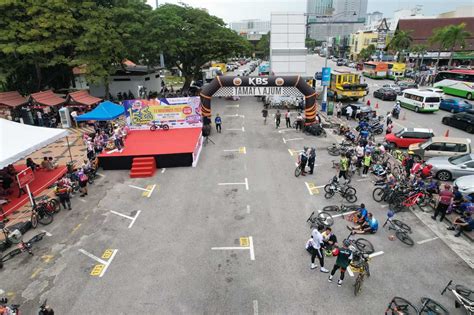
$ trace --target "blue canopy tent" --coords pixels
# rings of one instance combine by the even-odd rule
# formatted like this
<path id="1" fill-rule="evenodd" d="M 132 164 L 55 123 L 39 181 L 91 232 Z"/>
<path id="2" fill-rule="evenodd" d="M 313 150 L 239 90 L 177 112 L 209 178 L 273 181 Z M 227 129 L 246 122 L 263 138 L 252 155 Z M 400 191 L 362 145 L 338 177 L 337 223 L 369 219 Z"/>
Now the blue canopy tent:
<path id="1" fill-rule="evenodd" d="M 89 112 L 82 115 L 76 117 L 76 122 L 93 120 L 102 121 L 112 120 L 120 116 L 125 114 L 124 106 L 113 103 L 109 101 L 105 101 L 100 103 L 96 108 Z"/>

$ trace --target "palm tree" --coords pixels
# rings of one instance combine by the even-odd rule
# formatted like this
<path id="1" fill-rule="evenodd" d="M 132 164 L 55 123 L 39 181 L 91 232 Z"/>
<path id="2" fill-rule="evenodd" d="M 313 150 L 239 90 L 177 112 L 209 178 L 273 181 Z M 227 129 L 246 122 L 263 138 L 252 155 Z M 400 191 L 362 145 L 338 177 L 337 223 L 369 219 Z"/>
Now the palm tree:
<path id="1" fill-rule="evenodd" d="M 425 53 L 426 55 L 427 49 L 426 45 L 421 44 L 414 46 L 411 50 L 411 52 L 415 53 L 417 56 L 416 64 L 415 68 L 418 69 L 423 63 Z M 421 61 L 419 64 L 420 58 L 421 55 Z"/>
<path id="2" fill-rule="evenodd" d="M 413 40 L 411 36 L 412 31 L 410 29 L 409 31 L 397 30 L 394 35 L 392 39 L 390 41 L 388 47 L 398 52 L 398 61 L 400 61 L 400 57 L 401 57 L 400 51 L 404 51 L 408 49 L 410 46 Z"/>
<path id="3" fill-rule="evenodd" d="M 446 28 L 444 36 L 443 41 L 444 46 L 450 48 L 450 58 L 448 63 L 448 67 L 451 67 L 453 56 L 454 50 L 457 46 L 461 46 L 461 47 L 465 46 L 466 40 L 468 38 L 472 35 L 470 32 L 465 30 L 466 26 L 465 22 L 458 25 L 449 25 L 444 28 Z"/>
<path id="4" fill-rule="evenodd" d="M 437 45 L 439 46 L 437 60 L 435 66 L 435 73 L 437 73 L 437 69 L 438 69 L 441 51 L 445 49 L 446 47 L 446 39 L 445 41 L 446 34 L 445 36 L 446 31 L 446 27 L 442 27 L 438 28 L 435 28 L 432 33 L 432 36 L 428 39 L 429 42 L 432 46 Z"/>

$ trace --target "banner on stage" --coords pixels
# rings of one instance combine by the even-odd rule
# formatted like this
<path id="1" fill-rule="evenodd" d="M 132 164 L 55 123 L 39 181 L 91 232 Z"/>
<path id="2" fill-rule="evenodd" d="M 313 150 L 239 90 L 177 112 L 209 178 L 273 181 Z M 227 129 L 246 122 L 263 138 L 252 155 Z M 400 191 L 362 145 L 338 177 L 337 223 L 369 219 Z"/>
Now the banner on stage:
<path id="1" fill-rule="evenodd" d="M 202 127 L 200 108 L 200 97 L 181 97 L 179 98 L 167 98 L 144 100 L 145 99 L 127 100 L 122 102 L 125 110 L 126 120 L 131 129 L 147 129 L 152 121 L 158 124 L 167 124 L 171 128 L 187 128 Z"/>

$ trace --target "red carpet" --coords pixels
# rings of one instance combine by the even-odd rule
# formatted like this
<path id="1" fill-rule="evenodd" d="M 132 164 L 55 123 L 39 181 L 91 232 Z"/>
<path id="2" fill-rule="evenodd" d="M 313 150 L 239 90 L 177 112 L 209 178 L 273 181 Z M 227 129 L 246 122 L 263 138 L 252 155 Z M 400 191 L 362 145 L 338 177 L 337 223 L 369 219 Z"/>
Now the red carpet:
<path id="1" fill-rule="evenodd" d="M 35 172 L 35 180 L 29 185 L 30 189 L 34 196 L 39 196 L 41 192 L 54 183 L 60 177 L 67 172 L 66 166 L 60 166 L 53 170 L 49 171 L 43 170 L 39 170 Z M 7 199 L 11 201 L 2 207 L 6 215 L 7 216 L 11 215 L 13 211 L 15 211 L 29 201 L 28 195 L 23 194 L 18 198 L 19 189 L 16 181 L 12 185 L 11 190 L 14 192 L 10 195 L 0 197 L 0 199 Z M 24 165 L 15 165 L 15 170 L 20 171 L 27 167 Z"/>
<path id="2" fill-rule="evenodd" d="M 122 152 L 114 151 L 108 154 L 105 150 L 99 157 L 112 157 L 135 156 L 157 155 L 187 153 L 194 151 L 201 132 L 201 128 L 184 128 L 182 129 L 171 129 L 167 131 L 159 130 L 155 131 L 143 130 L 134 130 L 129 133 L 125 141 L 125 146 Z"/>

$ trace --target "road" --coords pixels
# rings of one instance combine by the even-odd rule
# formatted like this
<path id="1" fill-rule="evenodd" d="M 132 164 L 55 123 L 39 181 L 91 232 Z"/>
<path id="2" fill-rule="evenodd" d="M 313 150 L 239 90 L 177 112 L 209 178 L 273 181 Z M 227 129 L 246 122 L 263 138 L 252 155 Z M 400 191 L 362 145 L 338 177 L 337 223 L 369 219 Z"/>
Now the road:
<path id="1" fill-rule="evenodd" d="M 124 314 L 130 312 L 148 314 L 358 314 L 382 314 L 393 296 L 403 296 L 419 306 L 421 297 L 428 296 L 440 302 L 454 314 L 463 314 L 455 308 L 451 294 L 441 296 L 440 291 L 449 280 L 472 286 L 474 279 L 472 268 L 453 249 L 450 236 L 438 236 L 412 212 L 401 213 L 398 218 L 413 227 L 413 240 L 420 243 L 411 248 L 387 238 L 394 233 L 381 227 L 388 207 L 373 202 L 371 178 L 355 178 L 354 185 L 360 202 L 364 202 L 380 223 L 378 234 L 363 236 L 372 242 L 378 255 L 370 261 L 371 277 L 365 281 L 361 295 L 354 298 L 353 289 L 354 277 L 347 275 L 342 288 L 327 281 L 327 275 L 309 268 L 311 260 L 304 247 L 311 231 L 305 220 L 312 212 L 342 201 L 338 197 L 328 200 L 321 195 L 322 187 L 335 173 L 326 148 L 336 139 L 310 137 L 290 129 L 278 129 L 270 122 L 264 126 L 261 114 L 262 105 L 253 97 L 246 97 L 236 101 L 213 98 L 212 110 L 223 118 L 222 134 L 212 133 L 213 142 L 204 147 L 197 167 L 159 170 L 154 177 L 145 179 L 130 179 L 127 171 L 101 171 L 101 177 L 89 188 L 89 195 L 82 201 L 77 197 L 73 198 L 73 210 L 60 212 L 51 225 L 43 227 L 50 235 L 34 248 L 35 256 L 24 255 L 6 263 L 1 273 L 0 290 L 5 291 L 13 303 L 20 303 L 25 314 L 34 314 L 41 301 L 46 298 L 58 314 Z M 297 151 L 304 146 L 317 147 L 316 175 L 297 178 L 293 176 Z M 346 221 L 339 216 L 335 221 L 334 230 L 340 241 L 347 236 Z M 335 261 L 334 257 L 326 257 L 326 267 L 331 268 Z M 472 256 L 472 245 L 463 245 Z M 39 230 L 27 234 L 28 238 Z"/>
<path id="2" fill-rule="evenodd" d="M 444 125 L 441 123 L 442 117 L 451 115 L 450 113 L 442 110 L 432 113 L 417 113 L 413 111 L 402 108 L 402 111 L 398 120 L 394 119 L 395 132 L 402 128 L 431 128 L 436 136 L 444 136 L 449 129 L 449 136 L 474 139 L 473 135 L 462 130 Z M 391 101 L 383 101 L 379 99 L 375 99 L 372 95 L 373 91 L 381 87 L 385 84 L 394 83 L 392 80 L 377 80 L 366 78 L 366 83 L 368 84 L 370 91 L 369 95 L 365 99 L 366 103 L 368 99 L 374 107 L 378 102 L 379 108 L 377 111 L 377 115 L 384 115 L 393 108 L 395 102 Z M 320 71 L 324 65 L 324 59 L 318 55 L 309 55 L 307 59 L 307 73 L 315 74 L 315 72 Z M 328 66 L 332 68 L 338 68 L 353 71 L 354 73 L 355 69 L 346 67 L 338 67 L 333 60 L 328 60 Z M 361 99 L 359 102 L 364 103 Z M 455 98 L 457 97 L 447 96 L 449 97 Z"/>

